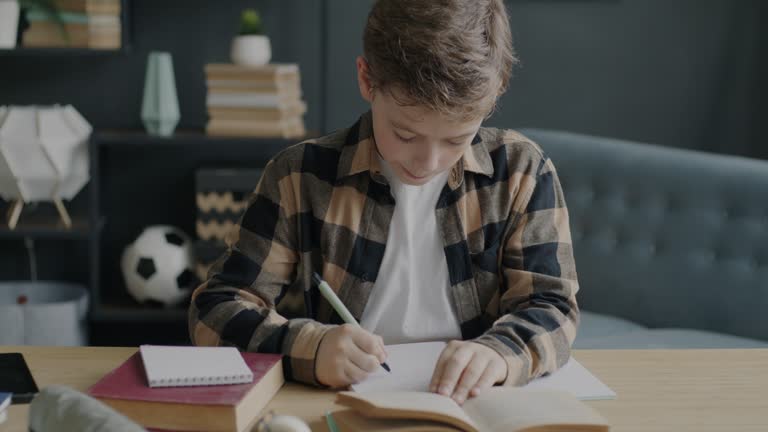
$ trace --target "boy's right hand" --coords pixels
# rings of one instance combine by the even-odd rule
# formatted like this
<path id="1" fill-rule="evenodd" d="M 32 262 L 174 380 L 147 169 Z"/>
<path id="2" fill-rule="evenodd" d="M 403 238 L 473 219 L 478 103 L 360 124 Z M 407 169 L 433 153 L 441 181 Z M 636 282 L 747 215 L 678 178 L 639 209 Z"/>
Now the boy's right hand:
<path id="1" fill-rule="evenodd" d="M 382 338 L 369 332 L 361 327 L 348 324 L 344 324 L 329 331 L 324 335 L 319 346 L 315 366 L 316 379 L 322 384 L 334 388 L 343 387 L 360 382 L 366 378 L 369 373 L 375 372 L 386 359 L 386 355 Z"/>

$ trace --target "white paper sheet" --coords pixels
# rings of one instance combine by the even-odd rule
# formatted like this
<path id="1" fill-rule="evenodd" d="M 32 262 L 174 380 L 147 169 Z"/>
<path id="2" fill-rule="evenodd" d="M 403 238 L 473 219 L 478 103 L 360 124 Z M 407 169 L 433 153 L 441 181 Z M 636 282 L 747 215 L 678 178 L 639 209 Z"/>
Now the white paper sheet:
<path id="1" fill-rule="evenodd" d="M 388 356 L 387 363 L 391 369 L 391 373 L 386 372 L 383 368 L 372 374 L 364 381 L 351 387 L 354 391 L 363 393 L 379 391 L 429 391 L 428 387 L 437 361 L 445 345 L 445 342 L 425 342 L 419 343 L 392 345 L 386 346 Z M 583 400 L 615 399 L 617 394 L 591 373 L 572 357 L 563 367 L 551 375 L 539 378 L 527 384 L 524 388 L 531 389 L 546 389 L 566 391 Z"/>

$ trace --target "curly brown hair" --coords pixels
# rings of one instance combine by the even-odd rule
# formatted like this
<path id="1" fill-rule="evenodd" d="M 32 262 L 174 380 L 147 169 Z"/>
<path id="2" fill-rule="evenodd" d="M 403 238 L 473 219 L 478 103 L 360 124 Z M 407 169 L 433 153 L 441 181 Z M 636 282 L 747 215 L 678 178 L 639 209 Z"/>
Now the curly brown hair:
<path id="1" fill-rule="evenodd" d="M 502 0 L 377 0 L 369 14 L 363 36 L 364 56 L 368 64 L 368 77 L 374 90 L 390 91 L 401 105 L 420 106 L 436 111 L 454 119 L 467 120 L 490 116 L 495 108 L 497 99 L 506 91 L 513 67 L 517 60 L 513 48 L 507 12 Z"/>

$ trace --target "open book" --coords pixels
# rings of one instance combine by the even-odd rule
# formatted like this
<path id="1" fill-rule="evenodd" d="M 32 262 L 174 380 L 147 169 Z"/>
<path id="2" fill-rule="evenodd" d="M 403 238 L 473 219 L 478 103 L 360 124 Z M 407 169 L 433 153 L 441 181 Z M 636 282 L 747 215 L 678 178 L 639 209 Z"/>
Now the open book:
<path id="1" fill-rule="evenodd" d="M 432 431 L 499 432 L 599 432 L 609 431 L 609 424 L 600 414 L 568 393 L 550 390 L 527 390 L 511 387 L 495 387 L 482 392 L 478 397 L 468 399 L 461 407 L 448 397 L 432 393 L 416 392 L 380 392 L 363 394 L 354 392 L 340 392 L 335 402 L 352 409 L 334 412 L 333 417 L 343 432 L 364 430 L 372 432 L 382 430 L 405 432 Z"/>
<path id="2" fill-rule="evenodd" d="M 352 389 L 359 393 L 367 393 L 387 391 L 403 391 L 428 392 L 429 384 L 437 361 L 445 345 L 445 342 L 424 342 L 386 346 L 386 350 L 388 354 L 387 362 L 391 369 L 391 374 L 382 369 L 370 375 L 367 379 L 360 383 L 352 385 Z M 572 357 L 564 366 L 549 376 L 537 378 L 522 388 L 526 390 L 554 390 L 567 392 L 579 399 L 584 400 L 615 399 L 616 395 L 613 391 Z"/>

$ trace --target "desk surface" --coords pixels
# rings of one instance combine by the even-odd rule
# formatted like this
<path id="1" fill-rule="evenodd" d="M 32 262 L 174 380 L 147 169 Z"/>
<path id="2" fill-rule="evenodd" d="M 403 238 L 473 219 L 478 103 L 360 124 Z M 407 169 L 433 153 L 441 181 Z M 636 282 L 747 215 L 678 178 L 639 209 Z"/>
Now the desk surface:
<path id="1" fill-rule="evenodd" d="M 573 356 L 619 394 L 616 400 L 587 402 L 608 419 L 614 431 L 756 431 L 768 431 L 768 349 L 749 350 L 582 350 L 574 352 Z M 84 390 L 135 352 L 137 348 L 0 346 L 0 352 L 23 352 L 40 388 L 50 384 L 61 384 Z M 325 411 L 335 409 L 333 392 L 316 389 L 288 382 L 266 408 L 277 413 L 302 416 L 315 431 L 327 431 L 321 417 Z M 1 431 L 24 432 L 27 428 L 28 405 L 12 405 L 5 424 L 0 425 Z"/>

